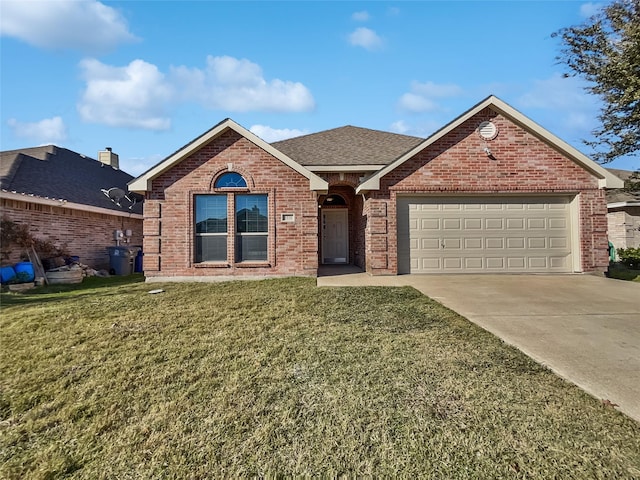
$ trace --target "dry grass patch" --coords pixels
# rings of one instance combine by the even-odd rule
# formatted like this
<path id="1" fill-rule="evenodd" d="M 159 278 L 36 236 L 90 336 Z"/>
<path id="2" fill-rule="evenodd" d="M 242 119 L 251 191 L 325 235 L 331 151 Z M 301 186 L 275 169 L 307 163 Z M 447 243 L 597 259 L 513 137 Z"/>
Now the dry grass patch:
<path id="1" fill-rule="evenodd" d="M 228 476 L 321 475 L 424 476 L 438 478 L 634 478 L 640 477 L 640 425 L 597 401 L 459 316 L 409 288 L 364 288 L 318 289 L 311 278 L 213 284 L 166 284 L 164 294 L 148 295 L 151 286 L 140 283 L 108 286 L 84 285 L 77 289 L 2 295 L 0 423 L 0 478 L 203 478 Z"/>

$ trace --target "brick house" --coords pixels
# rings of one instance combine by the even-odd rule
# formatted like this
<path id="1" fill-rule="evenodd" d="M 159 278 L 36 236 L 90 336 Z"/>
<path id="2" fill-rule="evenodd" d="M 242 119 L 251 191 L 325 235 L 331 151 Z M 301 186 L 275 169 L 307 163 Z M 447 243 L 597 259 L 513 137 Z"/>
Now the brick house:
<path id="1" fill-rule="evenodd" d="M 321 264 L 353 264 L 376 276 L 409 273 L 448 273 L 603 272 L 607 265 L 607 213 L 604 190 L 622 186 L 618 178 L 496 97 L 488 97 L 426 139 L 348 126 L 268 144 L 228 118 L 129 183 L 129 189 L 145 195 L 144 222 L 144 269 L 148 280 L 208 280 L 253 276 L 316 275 Z"/>
<path id="2" fill-rule="evenodd" d="M 134 177 L 118 169 L 118 156 L 108 149 L 99 153 L 99 161 L 64 148 L 50 145 L 39 147 L 0 152 L 0 202 L 2 218 L 28 225 L 32 234 L 38 238 L 51 240 L 57 246 L 66 246 L 71 255 L 79 256 L 81 262 L 97 269 L 109 268 L 109 257 L 106 247 L 115 245 L 114 231 L 130 231 L 129 242 L 133 245 L 142 245 L 142 203 L 131 202 L 128 198 L 113 195 L 119 188 L 120 195 L 124 194 L 127 183 Z M 19 261 L 20 248 L 12 248 L 9 258 L 4 260 L 10 264 Z M 107 196 L 110 190 L 114 199 Z"/>
<path id="3" fill-rule="evenodd" d="M 606 192 L 607 209 L 608 231 L 609 241 L 613 244 L 616 249 L 621 248 L 625 249 L 630 248 L 640 248 L 640 192 L 625 191 L 621 189 L 613 189 Z M 628 180 L 632 175 L 633 171 L 614 169 L 607 169 L 612 173 L 624 181 Z"/>

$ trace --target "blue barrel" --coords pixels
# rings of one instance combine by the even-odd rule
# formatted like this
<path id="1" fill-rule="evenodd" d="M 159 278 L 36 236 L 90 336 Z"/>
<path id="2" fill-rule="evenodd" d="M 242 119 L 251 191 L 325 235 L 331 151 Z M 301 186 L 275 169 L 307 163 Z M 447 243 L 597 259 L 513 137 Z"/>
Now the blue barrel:
<path id="1" fill-rule="evenodd" d="M 1 267 L 1 283 L 4 284 L 16 278 L 16 273 L 13 267 L 11 266 L 4 266 L 6 267 Z"/>
<path id="2" fill-rule="evenodd" d="M 22 277 L 21 279 L 26 282 L 30 282 L 34 281 L 35 277 L 34 268 L 32 262 L 21 262 L 16 264 L 14 268 L 17 276 Z M 25 275 L 20 275 L 21 272 Z"/>
<path id="3" fill-rule="evenodd" d="M 143 254 L 142 250 L 139 250 L 135 258 L 134 262 L 134 272 L 138 273 L 139 272 L 143 272 Z"/>

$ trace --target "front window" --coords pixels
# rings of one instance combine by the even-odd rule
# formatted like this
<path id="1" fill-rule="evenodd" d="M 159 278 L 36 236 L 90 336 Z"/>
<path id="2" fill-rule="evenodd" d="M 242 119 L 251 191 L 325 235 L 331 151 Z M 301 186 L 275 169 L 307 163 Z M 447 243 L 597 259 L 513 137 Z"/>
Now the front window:
<path id="1" fill-rule="evenodd" d="M 254 194 L 237 194 L 235 198 L 236 224 L 236 262 L 251 261 L 266 261 L 268 257 L 267 247 L 268 243 L 268 216 L 267 195 L 262 194 L 258 195 Z"/>
<path id="2" fill-rule="evenodd" d="M 228 232 L 227 221 L 227 194 L 221 195 L 195 195 L 195 257 L 196 262 L 218 261 L 227 261 L 227 236 Z"/>

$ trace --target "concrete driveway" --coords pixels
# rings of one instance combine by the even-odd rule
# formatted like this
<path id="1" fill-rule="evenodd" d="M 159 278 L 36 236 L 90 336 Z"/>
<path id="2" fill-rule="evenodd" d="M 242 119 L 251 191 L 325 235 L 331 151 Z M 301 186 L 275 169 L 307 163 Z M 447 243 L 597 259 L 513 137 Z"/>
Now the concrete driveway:
<path id="1" fill-rule="evenodd" d="M 318 286 L 366 285 L 411 286 L 455 311 L 519 349 L 537 361 L 596 397 L 617 404 L 618 409 L 640 422 L 640 283 L 626 282 L 588 275 L 405 275 L 394 277 L 373 277 L 363 273 L 353 273 L 345 275 L 318 277 Z"/>

